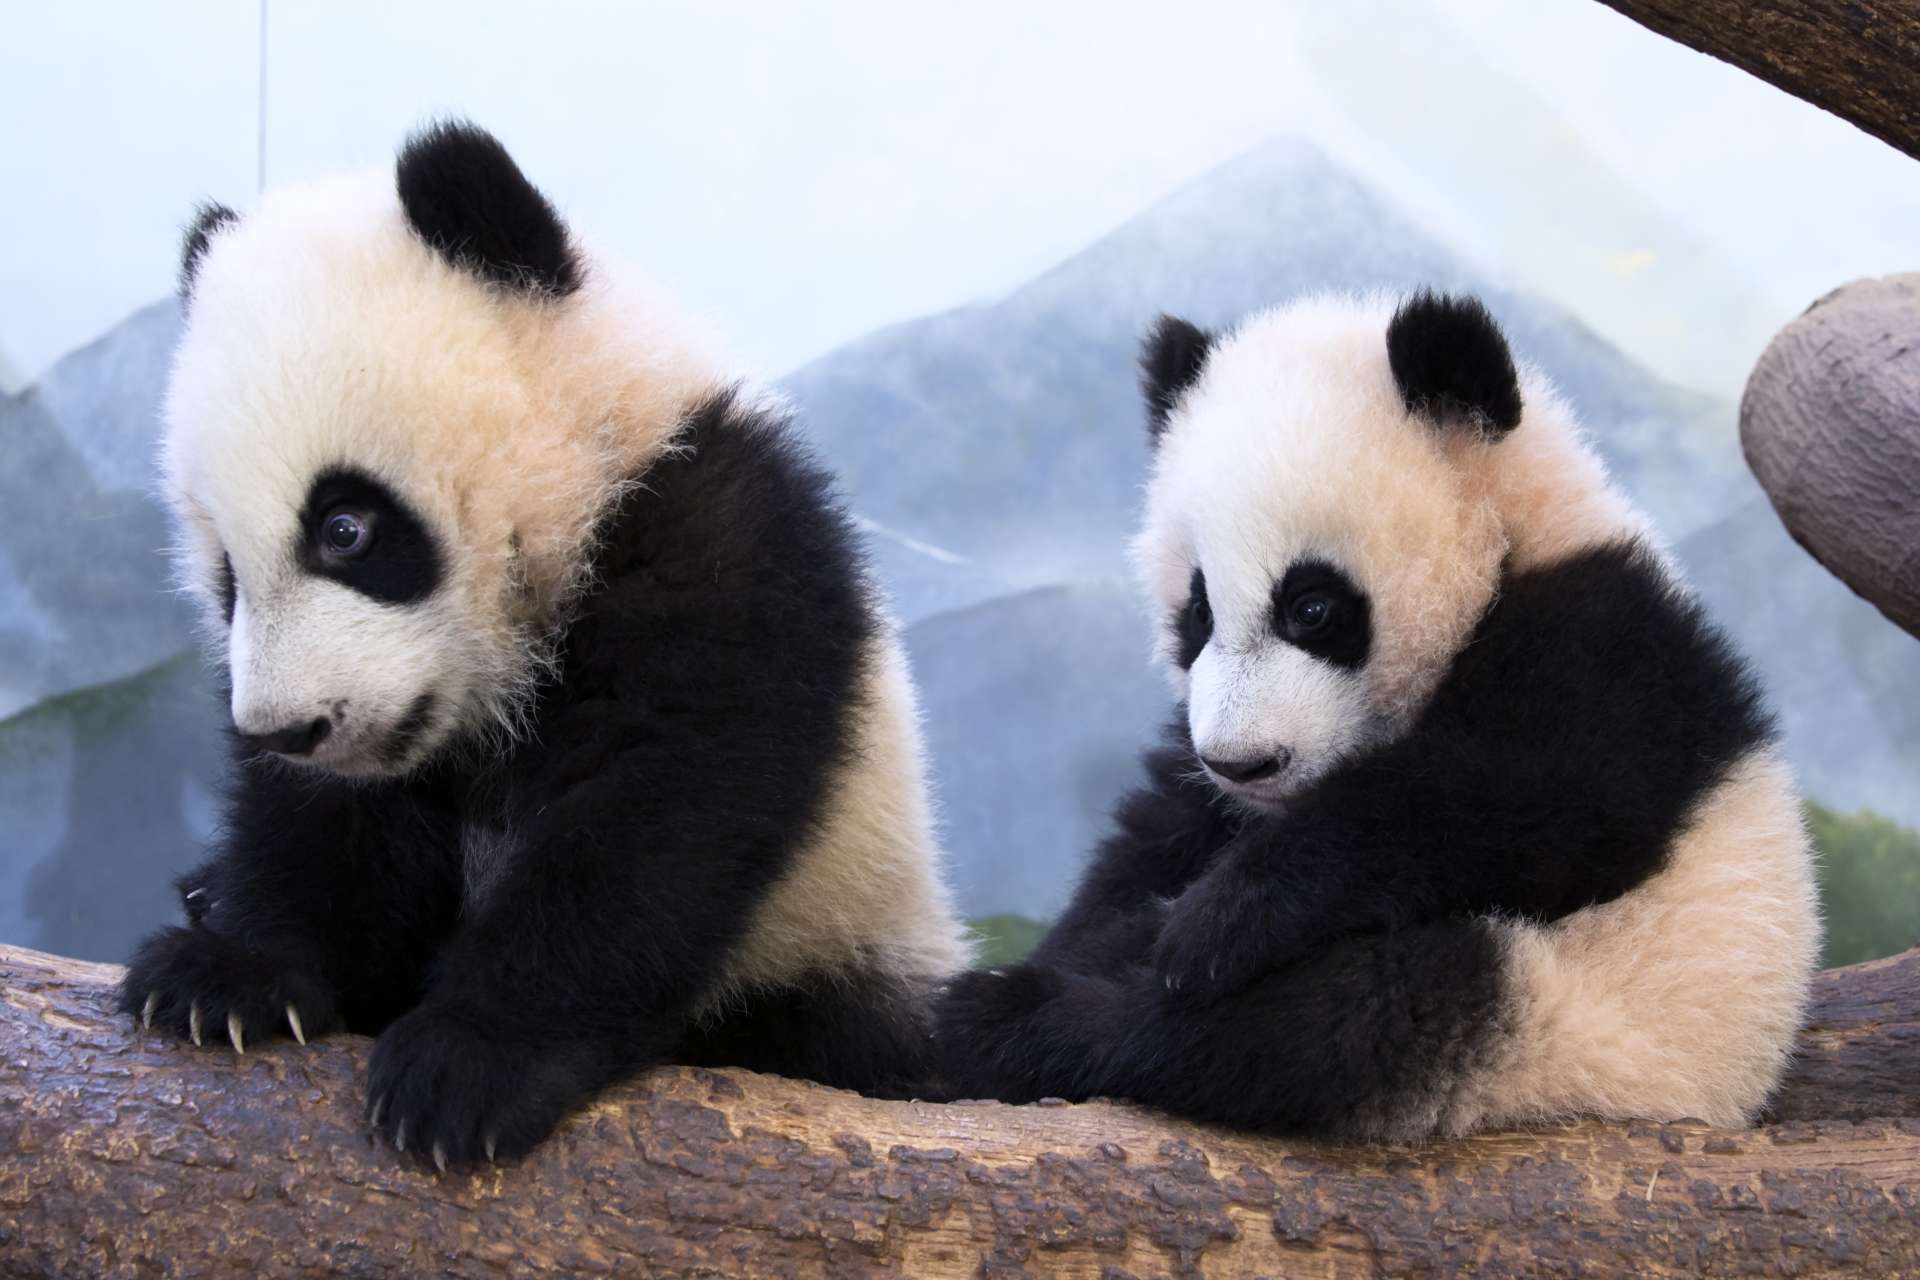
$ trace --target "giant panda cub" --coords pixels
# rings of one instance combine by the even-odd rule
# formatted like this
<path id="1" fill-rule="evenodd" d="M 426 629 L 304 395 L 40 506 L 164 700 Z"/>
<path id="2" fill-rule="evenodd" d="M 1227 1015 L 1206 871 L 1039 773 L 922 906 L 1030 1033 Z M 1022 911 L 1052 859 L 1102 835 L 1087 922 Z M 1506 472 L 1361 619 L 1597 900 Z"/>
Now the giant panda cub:
<path id="1" fill-rule="evenodd" d="M 235 770 L 217 852 L 179 882 L 187 922 L 143 943 L 124 980 L 123 1007 L 154 1028 L 243 1051 L 264 1037 L 351 1029 L 380 1035 L 370 1063 L 369 1118 L 396 1145 L 442 1164 L 524 1152 L 605 1084 L 663 1060 L 740 1065 L 882 1094 L 909 1093 L 926 1070 L 930 995 L 966 954 L 937 871 L 915 705 L 899 639 L 871 583 L 850 521 L 777 407 L 736 389 L 663 313 L 583 249 L 493 136 L 458 122 L 431 127 L 405 143 L 393 174 L 270 193 L 251 214 L 206 208 L 187 235 L 181 281 L 187 316 L 166 402 L 162 466 L 185 580 L 202 602 L 230 691 Z"/>
<path id="2" fill-rule="evenodd" d="M 1157 651 L 1184 706 L 1061 918 L 1027 965 L 963 975 L 943 997 L 938 1038 L 951 1091 L 1006 1100 L 1117 1095 L 1211 1121 L 1333 1138 L 1402 1141 L 1581 1114 L 1750 1121 L 1781 1074 L 1802 1012 L 1820 933 L 1810 856 L 1792 781 L 1755 682 L 1686 589 L 1643 518 L 1611 484 L 1565 406 L 1537 373 L 1516 365 L 1496 324 L 1478 301 L 1421 293 L 1399 302 L 1312 296 L 1215 334 L 1166 318 L 1145 344 L 1144 382 L 1156 452 L 1136 555 L 1158 623 Z"/>

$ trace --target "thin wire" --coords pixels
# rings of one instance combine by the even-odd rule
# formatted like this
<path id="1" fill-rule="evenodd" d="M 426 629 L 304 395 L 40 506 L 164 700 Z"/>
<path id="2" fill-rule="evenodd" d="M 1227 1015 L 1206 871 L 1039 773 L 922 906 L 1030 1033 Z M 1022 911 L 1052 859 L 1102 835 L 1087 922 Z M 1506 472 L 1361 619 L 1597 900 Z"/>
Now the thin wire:
<path id="1" fill-rule="evenodd" d="M 258 100 L 257 105 L 257 193 L 264 193 L 266 169 L 267 124 L 268 62 L 268 0 L 259 0 Z"/>

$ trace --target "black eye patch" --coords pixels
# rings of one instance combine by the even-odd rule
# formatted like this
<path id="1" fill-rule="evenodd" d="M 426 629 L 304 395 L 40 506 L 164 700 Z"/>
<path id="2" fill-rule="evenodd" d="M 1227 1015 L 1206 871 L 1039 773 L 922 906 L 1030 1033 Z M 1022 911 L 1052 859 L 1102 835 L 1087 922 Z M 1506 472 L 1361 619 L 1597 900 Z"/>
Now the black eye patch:
<path id="1" fill-rule="evenodd" d="M 1318 658 L 1345 669 L 1356 669 L 1365 662 L 1371 648 L 1371 616 L 1369 599 L 1345 573 L 1323 560 L 1305 560 L 1294 563 L 1273 590 L 1270 623 L 1276 635 Z"/>
<path id="2" fill-rule="evenodd" d="M 1188 601 L 1173 615 L 1172 624 L 1177 643 L 1176 658 L 1181 668 L 1190 668 L 1208 643 L 1213 631 L 1213 621 L 1203 573 L 1198 567 L 1192 572 Z"/>
<path id="3" fill-rule="evenodd" d="M 217 577 L 217 589 L 225 621 L 230 625 L 233 621 L 237 600 L 237 583 L 230 556 L 223 551 Z"/>
<path id="4" fill-rule="evenodd" d="M 308 572 L 332 579 L 379 602 L 396 604 L 416 603 L 432 595 L 442 577 L 442 555 L 424 521 L 385 483 L 357 469 L 336 466 L 321 473 L 313 481 L 300 514 L 295 545 L 296 559 Z M 348 554 L 341 554 L 341 531 L 349 520 L 360 528 L 365 538 Z"/>

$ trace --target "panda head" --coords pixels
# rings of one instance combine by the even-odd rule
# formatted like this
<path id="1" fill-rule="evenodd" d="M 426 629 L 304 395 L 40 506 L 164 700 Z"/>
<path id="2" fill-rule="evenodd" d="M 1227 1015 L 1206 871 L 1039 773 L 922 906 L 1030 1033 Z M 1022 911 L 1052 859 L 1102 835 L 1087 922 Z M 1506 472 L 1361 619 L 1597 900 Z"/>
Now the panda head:
<path id="1" fill-rule="evenodd" d="M 624 305 L 593 281 L 557 213 L 492 136 L 465 124 L 441 124 L 411 137 L 392 172 L 271 193 L 247 215 L 206 207 L 186 234 L 180 282 L 187 321 L 169 382 L 161 460 L 164 489 L 176 516 L 179 576 L 198 599 L 229 679 L 233 727 L 246 747 L 293 764 L 365 779 L 404 773 L 475 733 L 515 731 L 563 610 L 581 586 L 583 553 L 614 480 L 641 447 L 610 424 L 671 421 L 696 374 L 672 349 L 607 340 L 634 332 Z"/>
<path id="2" fill-rule="evenodd" d="M 1263 807 L 1280 807 L 1344 758 L 1405 732 L 1494 597 L 1507 540 L 1490 494 L 1495 458 L 1523 418 L 1520 377 L 1502 334 L 1479 301 L 1422 293 L 1400 302 L 1316 297 L 1254 316 L 1229 332 L 1216 334 L 1164 317 L 1146 341 L 1141 365 L 1156 456 L 1135 557 L 1159 621 L 1157 651 L 1187 707 L 1192 744 L 1211 781 L 1230 797 Z"/>

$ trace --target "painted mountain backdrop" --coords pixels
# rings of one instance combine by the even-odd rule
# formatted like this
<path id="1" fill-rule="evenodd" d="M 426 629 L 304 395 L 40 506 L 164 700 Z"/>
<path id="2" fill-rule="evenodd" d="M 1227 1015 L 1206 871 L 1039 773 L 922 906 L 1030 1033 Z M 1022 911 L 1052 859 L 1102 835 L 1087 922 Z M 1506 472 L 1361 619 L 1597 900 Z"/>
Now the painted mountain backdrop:
<path id="1" fill-rule="evenodd" d="M 1625 486 L 1654 513 L 1707 600 L 1768 678 L 1809 793 L 1839 809 L 1870 806 L 1908 823 L 1920 822 L 1920 649 L 1818 568 L 1785 535 L 1737 456 L 1733 406 L 1661 383 L 1560 310 L 1483 278 L 1306 144 L 1277 141 L 1188 186 L 1006 298 L 889 327 L 801 368 L 785 381 L 827 460 L 839 471 L 903 618 L 924 699 L 954 879 L 968 915 L 1053 913 L 1169 700 L 1146 662 L 1148 622 L 1135 607 L 1124 555 L 1147 459 L 1132 362 L 1138 334 L 1163 309 L 1214 325 L 1302 290 L 1440 286 L 1481 292 L 1521 350 L 1567 391 Z M 148 495 L 154 414 L 178 315 L 159 303 L 58 365 L 36 386 L 0 406 L 0 434 L 14 452 L 0 487 L 0 779 L 0 939 L 111 959 L 170 907 L 164 881 L 192 858 L 214 822 L 220 709 L 207 692 L 183 605 L 164 591 L 161 517 Z"/>

